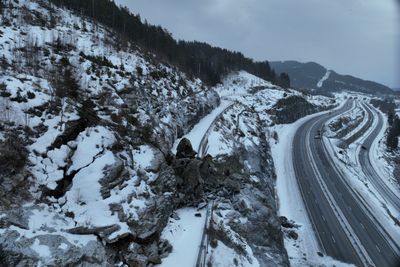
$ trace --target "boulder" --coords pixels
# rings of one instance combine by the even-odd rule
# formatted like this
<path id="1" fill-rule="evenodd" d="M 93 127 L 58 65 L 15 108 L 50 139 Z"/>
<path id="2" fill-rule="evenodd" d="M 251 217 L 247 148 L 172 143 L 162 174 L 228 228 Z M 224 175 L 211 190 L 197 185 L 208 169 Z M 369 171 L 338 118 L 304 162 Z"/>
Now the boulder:
<path id="1" fill-rule="evenodd" d="M 198 153 L 194 151 L 191 143 L 187 138 L 183 138 L 178 145 L 177 149 L 176 158 L 178 159 L 185 158 L 189 158 L 193 159 L 196 155 Z"/>
<path id="2" fill-rule="evenodd" d="M 200 168 L 202 161 L 198 159 L 190 159 L 186 158 L 184 159 L 178 159 L 173 163 L 173 167 L 175 171 L 177 178 L 177 191 L 183 194 L 186 200 L 196 200 L 200 199 L 203 193 L 203 189 L 204 181 L 200 173 Z"/>
<path id="3" fill-rule="evenodd" d="M 14 230 L 6 230 L 0 237 L 0 258 L 1 266 L 37 266 L 41 265 L 48 266 L 84 266 L 103 267 L 110 266 L 105 248 L 100 241 L 90 241 L 82 246 L 69 242 L 64 236 L 56 234 L 43 234 L 28 238 L 20 234 Z M 39 246 L 47 247 L 51 257 L 43 257 L 35 250 L 32 248 L 34 243 L 41 245 Z"/>
<path id="4" fill-rule="evenodd" d="M 130 243 L 128 250 L 121 256 L 124 258 L 124 262 L 129 266 L 136 267 L 143 267 L 152 266 L 156 264 L 160 264 L 162 262 L 162 258 L 164 258 L 172 251 L 172 247 L 168 241 L 161 239 L 162 240 L 152 242 L 146 245 L 142 245 L 137 243 Z"/>

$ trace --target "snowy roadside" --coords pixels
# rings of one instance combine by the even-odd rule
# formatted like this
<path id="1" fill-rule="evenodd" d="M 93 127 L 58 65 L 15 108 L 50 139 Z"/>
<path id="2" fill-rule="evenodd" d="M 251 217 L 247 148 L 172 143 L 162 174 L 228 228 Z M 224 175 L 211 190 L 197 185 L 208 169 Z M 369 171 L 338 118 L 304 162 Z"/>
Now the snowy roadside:
<path id="1" fill-rule="evenodd" d="M 196 208 L 183 208 L 176 211 L 176 215 L 175 218 L 170 218 L 168 225 L 164 229 L 161 235 L 163 239 L 167 239 L 173 246 L 173 249 L 167 258 L 163 259 L 162 263 L 158 266 L 162 267 L 191 266 L 195 266 L 201 242 L 205 220 L 206 209 L 198 211 Z"/>

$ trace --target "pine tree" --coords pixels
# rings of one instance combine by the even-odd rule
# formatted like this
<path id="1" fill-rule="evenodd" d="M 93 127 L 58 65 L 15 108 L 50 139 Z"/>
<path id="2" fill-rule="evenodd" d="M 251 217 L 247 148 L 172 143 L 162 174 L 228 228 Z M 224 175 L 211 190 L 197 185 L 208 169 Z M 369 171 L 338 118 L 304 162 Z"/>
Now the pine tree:
<path id="1" fill-rule="evenodd" d="M 387 137 L 386 143 L 389 151 L 394 151 L 398 146 L 398 136 L 396 136 L 395 132 L 394 132 L 392 127 L 391 127 L 388 132 Z"/>
<path id="2" fill-rule="evenodd" d="M 389 125 L 392 125 L 394 120 L 394 115 L 395 117 L 394 111 L 390 110 L 388 113 L 388 121 Z"/>
<path id="3" fill-rule="evenodd" d="M 281 87 L 286 89 L 290 87 L 290 79 L 288 74 L 286 73 L 281 73 L 278 80 L 278 85 L 281 86 Z"/>
<path id="4" fill-rule="evenodd" d="M 392 124 L 392 125 L 389 129 L 387 136 L 387 141 L 386 139 L 387 146 L 390 151 L 393 151 L 397 149 L 398 147 L 399 142 L 398 139 L 400 135 L 400 118 L 396 115 L 392 116 L 394 117 Z"/>

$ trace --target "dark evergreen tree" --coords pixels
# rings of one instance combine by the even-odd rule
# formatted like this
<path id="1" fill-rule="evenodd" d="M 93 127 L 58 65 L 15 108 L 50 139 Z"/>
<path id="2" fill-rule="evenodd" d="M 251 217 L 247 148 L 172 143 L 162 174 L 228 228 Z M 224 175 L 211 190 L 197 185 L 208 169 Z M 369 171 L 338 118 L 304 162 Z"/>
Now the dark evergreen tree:
<path id="1" fill-rule="evenodd" d="M 390 151 L 394 151 L 398 146 L 398 137 L 393 130 L 393 128 L 390 128 L 388 132 L 387 137 L 386 143 L 388 148 Z"/>
<path id="2" fill-rule="evenodd" d="M 95 104 L 91 99 L 87 98 L 80 102 L 78 108 L 78 114 L 80 118 L 81 119 L 85 121 L 85 124 L 89 125 L 93 125 L 97 123 L 99 120 L 99 118 L 95 110 L 96 105 Z"/>
<path id="3" fill-rule="evenodd" d="M 66 57 L 62 57 L 57 67 L 56 75 L 53 79 L 53 87 L 55 87 L 55 93 L 58 98 L 63 98 L 68 97 L 73 99 L 77 99 L 79 94 L 79 85 L 75 77 L 68 59 Z"/>
<path id="4" fill-rule="evenodd" d="M 392 125 L 393 123 L 395 114 L 393 110 L 390 110 L 388 113 L 388 121 L 389 125 Z"/>
<path id="5" fill-rule="evenodd" d="M 278 85 L 282 87 L 287 89 L 288 88 L 290 87 L 290 79 L 288 74 L 286 73 L 281 73 L 278 80 Z"/>
<path id="6" fill-rule="evenodd" d="M 390 151 L 393 151 L 397 149 L 398 147 L 398 139 L 400 135 L 400 119 L 398 116 L 394 115 L 394 119 L 392 120 L 392 124 L 388 131 L 386 142 L 387 146 Z"/>
<path id="7" fill-rule="evenodd" d="M 394 134 L 397 136 L 400 136 L 400 118 L 396 115 L 395 114 L 392 126 Z"/>

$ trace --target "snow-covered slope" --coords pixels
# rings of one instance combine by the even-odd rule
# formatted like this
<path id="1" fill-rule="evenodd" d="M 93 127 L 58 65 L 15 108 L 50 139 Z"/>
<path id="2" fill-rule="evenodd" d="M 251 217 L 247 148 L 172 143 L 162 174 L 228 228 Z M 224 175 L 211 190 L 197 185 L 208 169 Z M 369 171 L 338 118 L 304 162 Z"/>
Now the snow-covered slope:
<path id="1" fill-rule="evenodd" d="M 21 255 L 20 264 L 59 264 L 63 265 L 90 262 L 105 266 L 124 259 L 108 253 L 114 249 L 126 251 L 124 257 L 136 261 L 140 258 L 160 257 L 169 247 L 157 248 L 166 244 L 153 236 L 161 232 L 168 219 L 169 214 L 180 201 L 170 195 L 156 194 L 150 184 L 158 184 L 159 168 L 178 134 L 184 134 L 202 117 L 219 104 L 219 96 L 196 79 L 191 80 L 174 68 L 159 63 L 130 43 L 121 45 L 111 30 L 43 1 L 22 1 L 9 1 L 1 19 L 0 32 L 1 63 L 0 86 L 1 156 L 9 161 L 2 163 L 0 198 L 0 250 L 6 255 L 4 260 L 10 264 L 17 264 L 9 255 Z M 127 241 L 140 240 L 146 243 L 142 252 L 134 248 L 122 247 Z M 14 157 L 22 160 L 20 165 L 13 161 Z M 16 148 L 17 143 L 23 150 Z M 159 209 L 165 212 L 155 212 Z"/>
<path id="2" fill-rule="evenodd" d="M 323 85 L 324 81 L 326 81 L 329 77 L 331 72 L 329 69 L 324 76 L 318 81 L 317 86 L 319 88 L 321 88 Z"/>

